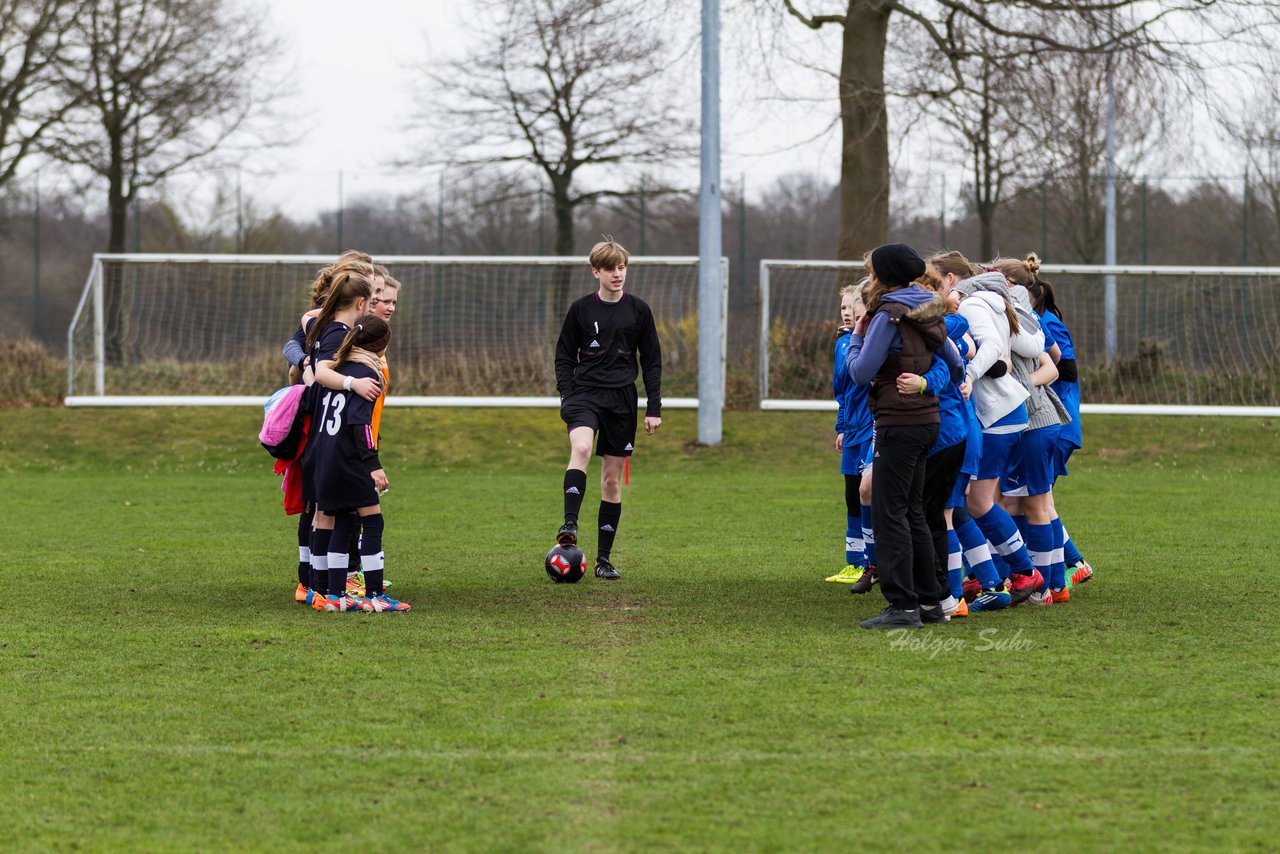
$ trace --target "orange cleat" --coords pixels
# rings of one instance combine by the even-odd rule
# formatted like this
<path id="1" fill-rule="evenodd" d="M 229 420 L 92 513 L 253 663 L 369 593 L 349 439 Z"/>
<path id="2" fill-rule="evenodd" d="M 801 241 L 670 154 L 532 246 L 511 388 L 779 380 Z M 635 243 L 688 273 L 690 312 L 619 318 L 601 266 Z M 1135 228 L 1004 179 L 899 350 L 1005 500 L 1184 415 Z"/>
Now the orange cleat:
<path id="1" fill-rule="evenodd" d="M 299 583 L 295 592 L 295 602 L 302 604 L 307 604 L 307 597 L 308 589 L 304 584 Z"/>
<path id="2" fill-rule="evenodd" d="M 962 598 L 957 601 L 957 609 L 950 615 L 952 619 L 959 618 L 963 618 L 969 615 L 968 603 Z"/>

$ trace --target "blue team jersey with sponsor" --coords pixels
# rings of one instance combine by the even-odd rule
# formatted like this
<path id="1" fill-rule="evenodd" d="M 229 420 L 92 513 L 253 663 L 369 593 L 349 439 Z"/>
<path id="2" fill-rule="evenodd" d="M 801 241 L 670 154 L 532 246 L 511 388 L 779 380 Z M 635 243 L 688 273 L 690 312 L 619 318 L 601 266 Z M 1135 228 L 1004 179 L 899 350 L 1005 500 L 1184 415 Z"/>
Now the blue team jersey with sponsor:
<path id="1" fill-rule="evenodd" d="M 848 332 L 840 334 L 835 343 L 832 388 L 838 406 L 835 430 L 844 434 L 846 444 L 864 443 L 871 438 L 874 422 L 868 403 L 868 386 L 856 384 L 846 367 L 846 355 L 852 336 Z"/>

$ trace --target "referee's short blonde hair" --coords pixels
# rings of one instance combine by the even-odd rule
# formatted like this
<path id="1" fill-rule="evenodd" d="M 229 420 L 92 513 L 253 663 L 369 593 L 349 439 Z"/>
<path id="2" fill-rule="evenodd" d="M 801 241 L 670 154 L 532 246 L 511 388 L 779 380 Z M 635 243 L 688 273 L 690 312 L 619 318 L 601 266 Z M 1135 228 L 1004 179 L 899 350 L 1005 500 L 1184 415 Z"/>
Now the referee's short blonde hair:
<path id="1" fill-rule="evenodd" d="M 592 268 L 598 270 L 611 270 L 626 265 L 629 259 L 628 251 L 610 235 L 602 235 L 603 240 L 592 247 L 589 256 L 589 263 Z"/>

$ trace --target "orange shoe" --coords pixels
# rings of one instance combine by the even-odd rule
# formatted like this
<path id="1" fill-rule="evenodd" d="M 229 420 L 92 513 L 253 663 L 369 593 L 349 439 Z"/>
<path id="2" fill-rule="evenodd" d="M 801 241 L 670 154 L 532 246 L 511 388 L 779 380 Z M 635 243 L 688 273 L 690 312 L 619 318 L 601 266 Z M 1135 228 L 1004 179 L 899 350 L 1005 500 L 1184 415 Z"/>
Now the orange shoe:
<path id="1" fill-rule="evenodd" d="M 1061 588 L 1054 588 L 1051 590 L 1053 602 L 1055 604 L 1063 604 L 1070 601 L 1070 593 L 1068 587 L 1063 587 Z"/>
<path id="2" fill-rule="evenodd" d="M 307 594 L 308 590 L 306 586 L 300 583 L 299 583 L 295 592 L 295 602 L 302 604 L 305 604 L 307 600 Z"/>
<path id="3" fill-rule="evenodd" d="M 346 585 L 346 590 L 347 596 L 356 599 L 363 599 L 365 596 L 365 586 L 362 574 L 358 573 L 347 578 Z"/>
<path id="4" fill-rule="evenodd" d="M 962 598 L 957 601 L 957 609 L 949 616 L 953 619 L 958 618 L 963 618 L 969 615 L 968 603 Z"/>

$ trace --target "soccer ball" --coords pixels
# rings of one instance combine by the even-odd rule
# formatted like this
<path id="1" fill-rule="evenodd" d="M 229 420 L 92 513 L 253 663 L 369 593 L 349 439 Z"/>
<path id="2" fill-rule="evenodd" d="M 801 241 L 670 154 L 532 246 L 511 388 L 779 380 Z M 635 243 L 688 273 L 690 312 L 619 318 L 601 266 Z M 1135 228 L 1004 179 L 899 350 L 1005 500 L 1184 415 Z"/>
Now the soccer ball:
<path id="1" fill-rule="evenodd" d="M 557 583 L 575 583 L 583 577 L 585 569 L 585 557 L 581 549 L 573 545 L 556 545 L 547 553 L 544 564 L 548 576 Z"/>

